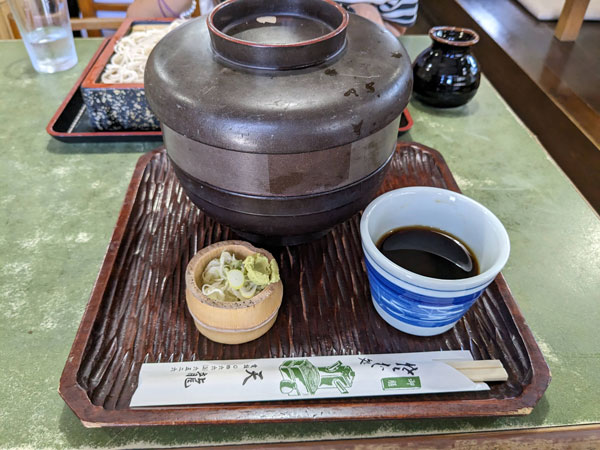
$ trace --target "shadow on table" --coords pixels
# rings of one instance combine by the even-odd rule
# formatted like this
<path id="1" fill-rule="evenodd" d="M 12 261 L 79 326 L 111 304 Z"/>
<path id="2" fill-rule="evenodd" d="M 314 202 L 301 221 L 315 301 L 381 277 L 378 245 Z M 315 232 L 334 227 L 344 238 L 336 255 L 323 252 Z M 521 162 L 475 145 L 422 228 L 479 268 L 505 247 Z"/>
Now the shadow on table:
<path id="1" fill-rule="evenodd" d="M 479 103 L 473 100 L 466 104 L 458 107 L 446 108 L 436 108 L 425 104 L 413 98 L 410 102 L 410 108 L 411 110 L 415 109 L 433 116 L 442 117 L 453 117 L 457 118 L 475 115 L 479 109 Z"/>
<path id="2" fill-rule="evenodd" d="M 51 153 L 60 154 L 99 154 L 122 153 L 143 153 L 163 146 L 162 142 L 114 142 L 92 143 L 70 143 L 62 142 L 52 138 L 48 143 L 46 150 Z"/>
<path id="3" fill-rule="evenodd" d="M 2 71 L 3 76 L 7 79 L 20 81 L 26 83 L 31 79 L 39 77 L 39 74 L 34 70 L 32 65 L 28 57 L 24 55 L 24 57 L 17 60 L 12 63 L 5 66 Z"/>
<path id="4" fill-rule="evenodd" d="M 544 395 L 530 416 L 504 417 L 491 417 L 460 419 L 447 419 L 341 422 L 322 422 L 316 421 L 300 423 L 216 425 L 110 428 L 86 429 L 69 408 L 65 404 L 59 422 L 60 431 L 69 447 L 86 447 L 117 448 L 125 446 L 129 448 L 146 448 L 150 446 L 166 446 L 234 444 L 266 443 L 322 440 L 397 437 L 428 434 L 498 431 L 559 425 L 545 422 L 550 406 Z"/>

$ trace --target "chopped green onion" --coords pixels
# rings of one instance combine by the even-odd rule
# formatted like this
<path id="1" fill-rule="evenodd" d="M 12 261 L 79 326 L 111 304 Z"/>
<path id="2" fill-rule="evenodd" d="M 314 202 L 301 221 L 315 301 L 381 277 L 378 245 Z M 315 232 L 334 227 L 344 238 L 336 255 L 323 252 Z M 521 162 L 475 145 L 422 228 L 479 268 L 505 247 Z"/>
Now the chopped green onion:
<path id="1" fill-rule="evenodd" d="M 247 299 L 251 298 L 254 296 L 257 289 L 257 285 L 253 283 L 249 282 L 240 288 L 240 292 L 243 297 Z"/>
<path id="2" fill-rule="evenodd" d="M 233 269 L 227 272 L 227 280 L 230 286 L 234 289 L 240 289 L 244 284 L 244 275 L 241 270 Z"/>
<path id="3" fill-rule="evenodd" d="M 246 257 L 244 261 L 237 259 L 234 254 L 224 251 L 219 257 L 212 260 L 208 263 L 202 275 L 202 293 L 216 301 L 238 301 L 251 298 L 262 291 L 268 284 L 277 282 L 280 278 L 277 263 L 273 260 L 269 261 L 267 257 L 258 253 Z"/>

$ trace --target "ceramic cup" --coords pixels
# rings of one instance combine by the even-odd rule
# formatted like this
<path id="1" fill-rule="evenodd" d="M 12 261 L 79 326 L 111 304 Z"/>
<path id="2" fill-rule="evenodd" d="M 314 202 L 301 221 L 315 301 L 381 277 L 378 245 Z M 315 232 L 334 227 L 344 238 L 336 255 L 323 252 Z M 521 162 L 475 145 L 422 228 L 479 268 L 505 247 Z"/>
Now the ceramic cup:
<path id="1" fill-rule="evenodd" d="M 448 190 L 429 187 L 409 187 L 388 192 L 372 201 L 363 213 L 360 226 L 361 238 L 374 307 L 383 319 L 395 328 L 407 333 L 420 336 L 431 336 L 443 333 L 453 327 L 500 272 L 508 259 L 510 248 L 508 234 L 499 219 L 486 208 L 468 197 Z M 402 268 L 385 257 L 376 247 L 377 241 L 386 233 L 394 229 L 409 226 L 424 226 L 433 227 L 450 233 L 468 245 L 479 262 L 480 274 L 473 277 L 455 280 L 448 280 L 425 277 Z"/>

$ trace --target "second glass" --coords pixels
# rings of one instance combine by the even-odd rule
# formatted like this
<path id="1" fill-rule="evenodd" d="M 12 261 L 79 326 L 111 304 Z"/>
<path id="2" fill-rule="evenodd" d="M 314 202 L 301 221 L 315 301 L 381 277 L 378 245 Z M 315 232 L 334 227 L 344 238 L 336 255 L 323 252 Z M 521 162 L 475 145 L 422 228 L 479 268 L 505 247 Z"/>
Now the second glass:
<path id="1" fill-rule="evenodd" d="M 77 58 L 70 23 L 67 0 L 7 0 L 17 24 L 34 69 L 39 72 L 50 73 L 66 70 L 74 66 L 77 62 Z"/>

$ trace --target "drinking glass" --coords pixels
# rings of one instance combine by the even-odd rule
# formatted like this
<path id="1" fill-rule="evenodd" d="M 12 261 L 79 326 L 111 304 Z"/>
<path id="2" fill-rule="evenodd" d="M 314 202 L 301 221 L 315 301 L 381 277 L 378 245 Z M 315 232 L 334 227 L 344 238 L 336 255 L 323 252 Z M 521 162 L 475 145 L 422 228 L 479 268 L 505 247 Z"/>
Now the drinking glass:
<path id="1" fill-rule="evenodd" d="M 26 48 L 33 66 L 36 71 L 44 73 L 52 73 L 69 69 L 77 63 L 77 58 L 70 23 L 67 0 L 8 0 L 9 5 L 23 39 Z"/>

